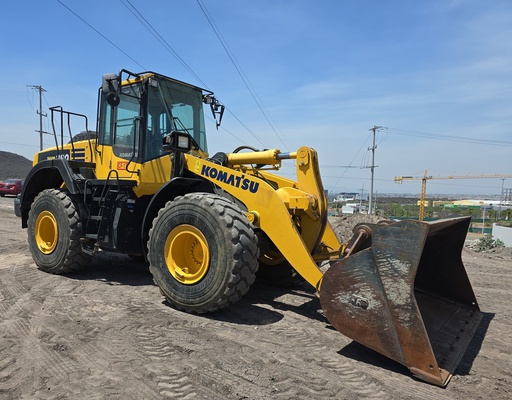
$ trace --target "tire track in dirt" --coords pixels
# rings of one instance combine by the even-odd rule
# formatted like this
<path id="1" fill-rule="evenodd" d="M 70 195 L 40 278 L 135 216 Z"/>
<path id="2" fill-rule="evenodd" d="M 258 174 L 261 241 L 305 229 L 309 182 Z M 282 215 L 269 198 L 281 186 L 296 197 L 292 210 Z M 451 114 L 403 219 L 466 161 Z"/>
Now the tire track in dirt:
<path id="1" fill-rule="evenodd" d="M 59 317 L 66 320 L 60 324 L 70 326 L 70 330 L 75 332 L 75 339 L 67 345 L 76 365 L 87 367 L 81 373 L 93 392 L 100 390 L 105 394 L 105 398 L 133 398 L 156 399 L 160 398 L 154 387 L 149 383 L 145 382 L 136 367 L 140 356 L 134 348 L 130 339 L 131 333 L 137 322 L 128 316 L 128 305 L 119 302 L 107 303 L 107 299 L 101 296 L 101 292 L 96 289 L 85 288 L 80 295 L 72 296 L 65 296 L 65 302 L 60 296 L 54 299 L 56 307 L 66 309 Z M 101 285 L 104 283 L 94 282 L 92 286 Z M 122 382 L 129 382 L 125 387 Z"/>
<path id="2" fill-rule="evenodd" d="M 65 277 L 46 274 L 33 268 L 2 275 L 1 286 L 11 288 L 3 297 L 10 299 L 8 307 L 4 310 L 2 324 L 8 325 L 3 331 L 5 337 L 16 339 L 17 347 L 13 353 L 17 355 L 13 358 L 19 365 L 31 365 L 30 370 L 17 370 L 18 374 L 31 376 L 32 386 L 24 384 L 23 393 L 31 397 L 40 398 L 55 398 L 55 393 L 49 389 L 59 386 L 59 382 L 67 381 L 71 379 L 91 381 L 91 388 L 97 393 L 98 389 L 110 398 L 120 398 L 119 383 L 130 376 L 128 364 L 123 368 L 114 368 L 117 376 L 111 377 L 109 372 L 98 373 L 94 371 L 109 371 L 109 367 L 119 362 L 125 363 L 126 352 L 122 351 L 114 353 L 111 348 L 119 349 L 120 339 L 111 347 L 111 342 L 98 343 L 96 337 L 99 331 L 98 322 L 109 326 L 112 319 L 109 316 L 122 314 L 126 309 L 122 304 L 104 304 L 93 297 L 89 297 L 81 286 L 82 282 Z M 159 398 L 152 388 L 141 382 L 130 391 L 135 398 Z M 59 387 L 60 395 L 72 398 L 82 397 L 84 393 L 77 392 L 70 388 Z M 80 332 L 76 333 L 76 327 L 80 321 L 96 320 L 94 323 L 82 324 Z M 5 378 L 14 384 L 20 380 L 11 374 Z M 140 379 L 139 374 L 134 374 L 131 378 Z M 103 336 L 110 336 L 108 327 Z M 14 392 L 14 386 L 6 389 Z M 94 288 L 93 293 L 98 294 L 98 289 Z M 118 337 L 115 333 L 110 337 Z M 97 387 L 100 381 L 102 387 Z M 52 291 L 52 287 L 59 290 Z"/>
<path id="3" fill-rule="evenodd" d="M 250 325 L 243 325 L 210 319 L 206 317 L 195 317 L 174 323 L 166 329 L 162 327 L 146 327 L 137 331 L 144 345 L 144 350 L 152 359 L 153 370 L 158 371 L 154 367 L 154 363 L 165 363 L 171 360 L 192 370 L 200 369 L 202 379 L 210 378 L 205 384 L 211 386 L 212 382 L 231 382 L 224 390 L 228 393 L 250 393 L 250 397 L 283 399 L 296 398 L 337 398 L 341 393 L 354 394 L 362 398 L 387 398 L 386 393 L 369 377 L 361 373 L 347 362 L 341 363 L 339 359 L 331 360 L 322 355 L 329 351 L 318 337 L 317 327 L 310 327 L 311 322 L 308 317 L 296 318 L 286 315 L 286 322 L 279 327 L 279 323 L 258 328 Z M 196 343 L 201 341 L 201 336 L 196 333 L 200 328 L 209 332 L 207 340 L 211 352 L 217 342 L 225 347 L 236 349 L 236 353 L 216 354 L 214 363 L 203 362 L 198 366 L 189 356 L 197 344 L 187 339 L 184 346 L 184 338 L 194 335 Z M 176 386 L 174 395 L 189 387 L 190 381 L 183 378 L 180 382 L 182 386 Z M 304 365 L 311 369 L 316 379 L 313 381 L 304 375 Z M 226 312 L 235 314 L 247 312 L 242 305 L 241 310 L 235 308 Z M 209 352 L 204 343 L 197 343 L 203 352 Z M 253 371 L 270 371 L 264 376 L 260 373 L 250 373 Z M 159 332 L 172 331 L 172 336 L 163 335 Z M 337 365 L 330 372 L 325 366 Z M 200 354 L 194 353 L 194 358 L 203 356 Z M 343 385 L 339 384 L 341 371 Z M 205 354 L 205 360 L 213 359 Z M 164 376 L 156 376 L 161 382 Z M 266 392 L 261 387 L 270 387 Z M 318 375 L 327 377 L 319 379 Z M 236 318 L 231 314 L 229 318 Z M 196 382 L 196 391 L 199 389 Z"/>
<path id="4" fill-rule="evenodd" d="M 195 360 L 201 355 L 195 354 L 193 343 L 197 338 L 195 331 L 198 327 L 183 326 L 178 318 L 165 325 L 160 323 L 139 327 L 135 332 L 142 351 L 148 361 L 144 366 L 159 389 L 160 395 L 170 398 L 179 398 L 196 399 L 209 398 L 213 395 L 208 389 L 203 387 L 200 380 L 194 379 L 198 366 Z M 200 374 L 203 382 L 205 377 L 205 366 L 203 363 Z M 193 359 L 189 358 L 193 353 Z"/>
<path id="5" fill-rule="evenodd" d="M 312 376 L 321 376 L 322 380 L 315 379 L 319 384 L 317 390 L 323 398 L 335 398 L 341 395 L 346 396 L 355 395 L 359 398 L 376 399 L 385 399 L 389 397 L 378 382 L 367 374 L 362 372 L 349 360 L 337 354 L 336 348 L 331 347 L 333 341 L 332 336 L 341 335 L 337 332 L 325 332 L 325 325 L 317 321 L 313 324 L 309 318 L 286 311 L 284 320 L 271 327 L 272 336 L 265 336 L 266 345 L 276 350 L 289 343 L 294 343 L 293 352 L 285 353 L 275 351 L 274 355 L 281 364 L 286 365 L 286 369 L 293 378 L 289 378 L 275 384 L 279 387 L 279 392 L 288 393 L 292 390 L 303 399 L 307 396 L 311 383 L 310 379 L 297 380 L 296 376 L 300 376 L 305 366 Z M 346 339 L 341 336 L 340 342 Z M 338 385 L 341 380 L 344 385 Z"/>
<path id="6" fill-rule="evenodd" d="M 13 397 L 13 398 L 21 396 L 21 389 L 23 381 L 19 374 L 20 368 L 15 356 L 17 345 L 14 339 L 7 338 L 3 335 L 2 339 L 0 342 L 0 353 L 2 356 L 0 359 L 0 393 L 0 397 L 4 398 L 2 394 L 5 394 L 5 398 Z"/>
<path id="7" fill-rule="evenodd" d="M 442 397 L 442 389 L 414 380 L 406 368 L 352 341 L 331 328 L 329 323 L 316 312 L 320 305 L 316 301 L 308 300 L 308 294 L 296 289 L 282 297 L 275 297 L 271 307 L 283 314 L 283 318 L 277 322 L 261 328 L 262 337 L 257 339 L 271 350 L 276 361 L 288 371 L 287 378 L 282 381 L 277 380 L 279 392 L 288 393 L 291 387 L 296 398 L 307 398 L 307 389 L 302 388 L 295 376 L 301 376 L 305 368 L 317 381 L 319 376 L 328 380 L 321 394 L 321 398 L 360 398 L 377 399 L 396 398 L 412 390 L 416 393 L 421 393 L 422 398 L 436 400 Z M 288 354 L 279 350 L 288 348 Z M 344 348 L 343 352 L 350 356 L 343 355 L 340 348 Z M 232 327 L 226 331 L 234 331 Z M 305 382 L 306 387 L 311 383 Z M 288 346 L 291 342 L 295 346 Z"/>
<path id="8" fill-rule="evenodd" d="M 10 338 L 16 341 L 17 345 L 11 352 L 15 355 L 15 362 L 21 366 L 18 371 L 21 376 L 27 374 L 26 366 L 30 366 L 30 371 L 39 371 L 41 366 L 46 366 L 42 370 L 55 374 L 59 378 L 63 379 L 67 376 L 61 373 L 61 369 L 56 368 L 60 360 L 51 356 L 44 348 L 40 340 L 40 334 L 43 328 L 37 323 L 33 323 L 32 319 L 37 317 L 41 311 L 44 300 L 34 292 L 30 291 L 32 284 L 38 280 L 32 276 L 36 271 L 20 267 L 9 270 L 7 274 L 2 275 L 1 284 L 9 288 L 9 297 L 8 306 L 4 311 L 1 327 L 4 338 Z M 29 390 L 25 381 L 22 389 L 25 394 Z M 19 377 L 11 377 L 11 381 L 15 383 L 19 381 Z M 38 377 L 34 376 L 31 382 L 38 382 Z M 45 279 L 39 279 L 40 283 L 45 281 Z"/>
<path id="9" fill-rule="evenodd" d="M 147 367 L 162 387 L 161 394 L 179 398 L 192 389 L 192 398 L 236 398 L 265 399 L 276 398 L 274 391 L 267 388 L 272 382 L 266 374 L 262 375 L 259 371 L 267 369 L 272 372 L 275 359 L 265 360 L 264 353 L 259 346 L 257 348 L 243 344 L 244 332 L 240 331 L 235 335 L 238 340 L 232 340 L 221 333 L 228 329 L 234 328 L 230 324 L 205 317 L 187 315 L 170 309 L 166 314 L 172 313 L 172 321 L 167 325 L 148 326 L 136 330 L 144 351 L 152 361 Z M 176 378 L 172 386 L 168 386 L 167 368 L 170 363 L 179 369 L 171 372 Z M 227 349 L 219 352 L 220 348 Z"/>
<path id="10" fill-rule="evenodd" d="M 53 276 L 37 270 L 29 255 L 24 231 L 15 232 L 20 221 L 5 219 L 11 228 L 0 227 L 13 236 L 14 242 L 0 240 L 0 249 L 8 243 L 9 254 L 0 251 L 0 399 L 32 398 L 43 399 L 71 398 L 104 399 L 232 399 L 277 400 L 322 398 L 327 399 L 451 399 L 462 400 L 478 397 L 503 400 L 511 398 L 512 338 L 509 334 L 512 323 L 510 259 L 490 259 L 491 255 L 468 252 L 464 261 L 479 304 L 484 313 L 484 321 L 451 383 L 444 390 L 413 379 L 407 369 L 359 345 L 330 328 L 328 322 L 315 311 L 320 307 L 312 292 L 305 289 L 278 289 L 256 284 L 243 299 L 228 310 L 205 316 L 184 314 L 168 307 L 146 271 L 138 269 L 127 257 L 98 255 L 88 270 L 71 276 Z"/>
<path id="11" fill-rule="evenodd" d="M 15 267 L 4 268 L 4 273 L 0 277 L 0 289 L 1 297 L 6 301 L 7 301 L 11 307 L 12 303 L 16 301 L 19 297 L 28 292 L 29 288 L 23 285 L 20 280 L 14 275 Z"/>
<path id="12" fill-rule="evenodd" d="M 319 304 L 316 298 L 310 293 L 299 291 L 293 291 L 291 295 L 275 296 L 270 306 L 255 295 L 257 306 L 263 308 L 265 312 L 279 313 L 282 317 L 255 330 L 249 318 L 247 326 L 239 327 L 234 324 L 227 325 L 219 335 L 225 339 L 237 342 L 240 346 L 244 341 L 244 335 L 238 334 L 243 331 L 252 336 L 250 343 L 259 343 L 255 351 L 266 355 L 263 362 L 264 368 L 274 372 L 269 378 L 273 387 L 272 398 L 334 398 L 357 391 L 358 395 L 367 398 L 386 398 L 383 393 L 364 376 L 359 373 L 356 378 L 352 379 L 353 383 L 343 380 L 343 385 L 339 384 L 340 376 L 326 369 L 327 361 L 326 355 L 330 352 L 336 355 L 336 349 L 328 348 L 326 343 L 333 342 L 333 337 L 344 339 L 336 332 L 328 332 L 324 335 L 325 327 L 325 322 L 321 322 L 317 311 Z M 233 315 L 245 314 L 245 319 L 252 313 L 243 306 L 229 310 Z M 310 380 L 310 376 L 315 376 L 315 381 Z M 253 315 L 253 319 L 259 319 L 258 315 Z M 350 372 L 358 373 L 353 367 Z M 309 372 L 304 375 L 304 368 Z M 341 360 L 337 360 L 338 368 Z"/>
<path id="13" fill-rule="evenodd" d="M 380 399 L 385 398 L 402 398 L 407 393 L 414 393 L 415 398 L 430 400 L 436 400 L 446 398 L 453 398 L 442 388 L 427 384 L 422 381 L 415 379 L 407 368 L 353 341 L 334 330 L 326 320 L 324 327 L 319 326 L 309 327 L 308 318 L 313 318 L 309 315 L 291 314 L 290 318 L 297 321 L 292 323 L 296 330 L 290 333 L 286 328 L 282 333 L 283 336 L 291 336 L 290 341 L 302 344 L 299 349 L 306 348 L 317 349 L 318 359 L 314 365 L 318 365 L 322 368 L 329 366 L 330 372 L 318 370 L 318 372 L 333 379 L 337 379 L 349 388 L 349 392 L 344 394 L 345 397 Z M 310 334 L 318 339 L 318 343 L 308 338 Z M 308 356 L 293 352 L 301 359 Z"/>
<path id="14" fill-rule="evenodd" d="M 283 314 L 283 318 L 277 322 L 264 328 L 270 334 L 261 339 L 274 349 L 278 349 L 284 346 L 286 348 L 288 343 L 293 343 L 293 356 L 285 353 L 283 359 L 279 359 L 280 362 L 288 362 L 291 356 L 295 358 L 294 365 L 306 364 L 308 368 L 318 369 L 320 373 L 329 375 L 326 366 L 337 370 L 341 368 L 345 371 L 350 362 L 344 361 L 344 357 L 337 355 L 338 346 L 347 344 L 352 341 L 332 329 L 325 318 L 319 313 L 320 305 L 319 301 L 311 292 L 298 289 L 276 297 L 272 304 L 272 308 Z M 282 352 L 275 352 L 276 356 L 283 357 Z M 337 376 L 329 376 L 329 380 Z M 384 395 L 379 392 L 378 396 Z M 354 372 L 358 371 L 352 368 Z M 358 380 L 364 377 L 360 376 Z M 359 386 L 358 382 L 355 386 Z"/>

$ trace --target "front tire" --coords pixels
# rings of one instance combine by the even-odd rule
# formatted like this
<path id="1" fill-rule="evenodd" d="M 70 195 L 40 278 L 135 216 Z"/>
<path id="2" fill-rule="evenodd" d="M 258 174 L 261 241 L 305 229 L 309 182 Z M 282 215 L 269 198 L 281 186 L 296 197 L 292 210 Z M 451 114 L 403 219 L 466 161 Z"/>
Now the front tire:
<path id="1" fill-rule="evenodd" d="M 33 259 L 40 270 L 55 274 L 63 274 L 79 270 L 86 266 L 90 260 L 90 256 L 82 252 L 79 227 L 80 221 L 78 214 L 72 201 L 65 193 L 55 189 L 46 189 L 37 196 L 31 206 L 28 219 L 28 238 L 29 246 Z"/>
<path id="2" fill-rule="evenodd" d="M 245 295 L 254 281 L 258 263 L 258 253 L 257 238 L 246 217 L 237 206 L 225 198 L 214 194 L 206 193 L 192 193 L 177 198 L 166 205 L 158 214 L 149 233 L 149 248 L 148 259 L 155 282 L 171 305 L 183 311 L 200 313 L 211 312 L 228 307 Z"/>

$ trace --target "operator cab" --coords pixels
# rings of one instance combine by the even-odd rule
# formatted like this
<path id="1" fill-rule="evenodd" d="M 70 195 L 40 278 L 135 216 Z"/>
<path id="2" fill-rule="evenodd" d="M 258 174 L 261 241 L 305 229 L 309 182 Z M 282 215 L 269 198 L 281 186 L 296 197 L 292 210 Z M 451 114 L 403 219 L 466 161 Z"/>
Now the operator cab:
<path id="1" fill-rule="evenodd" d="M 168 171 L 167 166 L 161 164 L 169 162 L 169 152 L 163 147 L 170 132 L 180 132 L 190 137 L 192 151 L 202 157 L 207 157 L 207 144 L 203 104 L 210 105 L 214 118 L 219 117 L 218 128 L 225 107 L 220 105 L 211 92 L 189 84 L 152 72 L 146 72 L 137 74 L 122 70 L 119 75 L 113 74 L 104 74 L 100 97 L 98 127 L 98 150 L 103 155 L 99 157 L 103 178 L 115 170 L 119 177 L 124 178 L 135 179 L 146 184 L 162 184 L 169 179 L 169 175 L 159 176 L 158 171 Z M 140 178 L 146 168 L 145 180 Z M 151 169 L 151 174 L 147 173 Z"/>

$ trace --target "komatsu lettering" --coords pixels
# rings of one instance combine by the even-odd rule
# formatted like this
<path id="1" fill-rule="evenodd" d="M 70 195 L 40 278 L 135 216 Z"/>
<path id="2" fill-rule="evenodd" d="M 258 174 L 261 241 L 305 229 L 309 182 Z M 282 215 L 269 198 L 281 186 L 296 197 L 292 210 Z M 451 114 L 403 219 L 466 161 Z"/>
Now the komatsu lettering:
<path id="1" fill-rule="evenodd" d="M 259 182 L 254 182 L 249 179 L 244 177 L 244 175 L 236 176 L 225 171 L 219 170 L 216 168 L 205 165 L 203 165 L 201 171 L 201 175 L 206 176 L 210 178 L 224 183 L 243 190 L 248 190 L 252 193 L 257 193 L 259 186 Z"/>

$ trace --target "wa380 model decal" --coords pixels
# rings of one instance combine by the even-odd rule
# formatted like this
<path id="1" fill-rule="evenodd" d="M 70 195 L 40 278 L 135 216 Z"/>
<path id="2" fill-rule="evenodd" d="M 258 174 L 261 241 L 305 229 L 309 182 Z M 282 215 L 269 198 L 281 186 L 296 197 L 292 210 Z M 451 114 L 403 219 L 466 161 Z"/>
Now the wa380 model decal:
<path id="1" fill-rule="evenodd" d="M 201 171 L 201 175 L 205 176 L 218 181 L 232 186 L 243 190 L 247 190 L 252 193 L 257 193 L 259 186 L 259 182 L 254 182 L 247 178 L 244 178 L 244 175 L 238 176 L 218 169 L 214 167 L 203 165 Z"/>
<path id="2" fill-rule="evenodd" d="M 76 148 L 74 149 L 57 149 L 44 151 L 40 153 L 38 161 L 50 160 L 61 159 L 68 160 L 85 161 L 85 148 Z"/>

